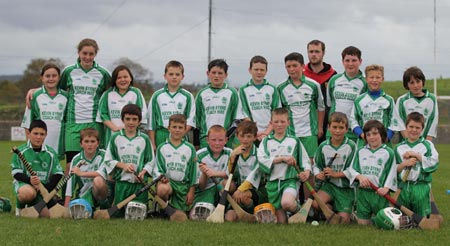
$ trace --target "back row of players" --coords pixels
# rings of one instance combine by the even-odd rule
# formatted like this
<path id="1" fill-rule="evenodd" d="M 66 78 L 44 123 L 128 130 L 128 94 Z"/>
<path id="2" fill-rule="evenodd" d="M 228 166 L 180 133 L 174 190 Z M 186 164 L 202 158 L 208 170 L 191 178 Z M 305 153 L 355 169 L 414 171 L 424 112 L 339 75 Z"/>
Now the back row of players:
<path id="1" fill-rule="evenodd" d="M 420 112 L 424 117 L 422 135 L 429 139 L 436 136 L 437 116 L 436 98 L 424 88 L 425 77 L 418 67 L 411 67 L 404 72 L 403 85 L 409 92 L 398 99 L 397 104 L 380 89 L 384 76 L 383 66 L 371 65 L 365 68 L 366 79 L 359 69 L 361 62 L 361 51 L 353 46 L 345 48 L 341 54 L 345 72 L 338 75 L 331 66 L 323 62 L 326 44 L 315 39 L 307 45 L 310 63 L 304 65 L 303 56 L 297 52 L 285 56 L 285 66 L 289 76 L 287 80 L 275 87 L 264 80 L 267 70 L 267 60 L 260 56 L 251 58 L 249 71 L 253 78 L 237 92 L 225 83 L 228 66 L 224 60 L 212 60 L 208 66 L 209 85 L 198 93 L 194 103 L 193 95 L 180 87 L 184 72 L 182 64 L 176 61 L 167 63 L 164 76 L 168 85 L 154 93 L 147 108 L 141 92 L 132 85 L 132 74 L 126 66 L 119 66 L 113 71 L 111 80 L 107 71 L 93 61 L 99 47 L 94 40 L 84 39 L 78 46 L 79 62 L 66 68 L 60 78 L 57 66 L 47 65 L 42 71 L 42 79 L 44 86 L 33 93 L 32 106 L 24 120 L 24 127 L 29 127 L 27 120 L 42 119 L 50 126 L 48 139 L 62 143 L 61 128 L 65 134 L 65 145 L 53 145 L 62 157 L 65 150 L 68 162 L 66 171 L 70 170 L 72 159 L 80 150 L 80 131 L 90 127 L 102 133 L 102 126 L 95 121 L 103 122 L 107 133 L 101 136 L 104 146 L 112 147 L 111 133 L 117 132 L 116 136 L 125 134 L 122 108 L 127 104 L 135 104 L 142 108 L 142 123 L 147 123 L 152 149 L 160 149 L 170 134 L 169 119 L 171 115 L 182 114 L 187 118 L 183 136 L 193 127 L 200 129 L 200 144 L 211 157 L 208 161 L 217 162 L 217 158 L 213 155 L 208 130 L 217 125 L 228 128 L 235 119 L 249 119 L 257 123 L 256 138 L 258 142 L 272 138 L 276 132 L 270 115 L 274 109 L 282 107 L 287 109 L 288 116 L 287 135 L 299 137 L 299 146 L 297 150 L 305 148 L 306 153 L 301 155 L 307 159 L 293 162 L 283 159 L 280 163 L 284 164 L 283 171 L 268 181 L 292 179 L 287 174 L 296 172 L 288 166 L 295 164 L 307 170 L 315 155 L 315 167 L 324 166 L 334 155 L 333 150 L 326 154 L 318 146 L 318 137 L 325 135 L 322 126 L 332 126 L 323 123 L 325 116 L 325 100 L 330 108 L 329 116 L 334 112 L 344 112 L 346 127 L 346 138 L 356 141 L 361 147 L 366 139 L 363 127 L 368 120 L 377 120 L 387 127 L 386 134 L 389 141 L 395 131 L 401 131 L 404 137 L 409 138 L 405 125 L 406 117 L 410 112 Z M 143 167 L 137 164 L 142 160 L 129 152 L 117 158 L 118 163 L 134 165 L 125 167 L 112 165 L 109 174 L 117 167 L 124 169 L 122 174 L 129 172 L 141 172 Z M 198 160 L 208 166 L 199 165 L 199 171 L 209 177 L 227 178 L 226 170 L 207 168 L 212 164 L 202 161 L 199 153 Z M 297 210 L 297 205 L 290 204 L 289 209 L 282 206 L 283 201 L 271 201 L 269 191 L 269 201 L 275 205 L 275 209 L 292 212 Z M 296 197 L 295 187 L 282 187 L 279 183 L 275 192 L 281 196 L 285 193 Z M 333 172 L 342 171 L 349 165 L 343 165 L 353 152 L 342 156 L 340 165 L 332 164 Z M 136 184 L 138 180 L 133 175 L 116 175 L 118 180 Z M 171 162 L 172 170 L 182 170 L 183 165 L 177 162 Z M 381 174 L 382 168 L 367 168 L 367 172 Z M 110 79 L 113 85 L 100 97 Z M 207 188 L 216 187 L 210 178 Z M 320 168 L 315 178 L 323 178 Z M 391 191 L 396 189 L 396 181 L 391 187 L 387 186 Z M 128 141 L 122 140 L 115 145 L 121 146 Z M 358 210 L 358 215 L 364 220 L 366 216 Z M 178 176 L 175 180 L 182 182 L 185 177 Z M 375 183 L 384 187 L 384 183 L 374 179 Z M 333 148 L 335 153 L 339 151 L 339 145 Z M 436 157 L 432 169 L 438 166 Z M 303 173 L 302 178 L 309 177 L 309 173 Z M 417 182 L 420 175 L 412 181 Z M 329 144 L 332 138 L 324 142 Z M 347 174 L 346 179 L 353 180 Z M 280 216 L 279 221 L 286 221 Z M 285 150 L 291 152 L 293 147 Z M 415 169 L 420 171 L 419 164 Z"/>

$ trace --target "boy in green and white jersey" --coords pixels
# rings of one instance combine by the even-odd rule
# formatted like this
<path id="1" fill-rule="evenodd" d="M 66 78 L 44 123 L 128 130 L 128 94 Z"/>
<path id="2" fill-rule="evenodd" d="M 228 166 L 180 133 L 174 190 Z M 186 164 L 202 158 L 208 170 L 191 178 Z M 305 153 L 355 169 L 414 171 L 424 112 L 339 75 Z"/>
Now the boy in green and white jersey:
<path id="1" fill-rule="evenodd" d="M 32 206 L 42 199 L 41 195 L 38 194 L 39 188 L 39 183 L 42 183 L 49 192 L 54 189 L 63 175 L 63 171 L 60 165 L 57 153 L 50 147 L 44 144 L 47 130 L 46 124 L 41 120 L 33 120 L 29 127 L 29 140 L 25 144 L 18 146 L 18 150 L 22 153 L 36 175 L 31 176 L 22 162 L 17 155 L 13 155 L 11 162 L 11 173 L 14 179 L 13 184 L 14 192 L 16 196 L 16 208 L 20 209 L 26 206 Z M 45 207 L 40 214 L 41 217 L 49 217 L 49 210 Z"/>
<path id="2" fill-rule="evenodd" d="M 322 127 L 325 114 L 325 107 L 321 90 L 319 84 L 303 75 L 304 63 L 304 57 L 299 53 L 294 52 L 289 54 L 285 58 L 285 67 L 289 76 L 288 80 L 277 85 L 277 89 L 279 93 L 282 106 L 289 110 L 289 118 L 290 124 L 288 131 L 288 135 L 299 137 L 308 154 L 312 162 L 313 158 L 318 146 L 318 137 L 322 137 L 323 131 Z"/>
<path id="3" fill-rule="evenodd" d="M 395 104 L 393 98 L 385 93 L 381 88 L 381 86 L 384 80 L 384 66 L 374 64 L 366 67 L 365 71 L 367 83 L 369 88 L 367 92 L 362 94 L 356 98 L 351 114 L 350 124 L 355 135 L 359 137 L 357 144 L 360 146 L 364 146 L 364 137 L 362 127 L 368 120 L 379 120 L 387 129 L 388 142 L 393 137 L 394 133 L 391 129 L 394 113 L 394 106 Z"/>
<path id="4" fill-rule="evenodd" d="M 190 131 L 192 127 L 195 127 L 195 119 L 196 109 L 193 95 L 188 91 L 182 88 L 180 84 L 184 77 L 184 67 L 180 62 L 172 60 L 166 64 L 164 77 L 167 83 L 164 87 L 154 92 L 148 104 L 148 124 L 147 129 L 154 149 L 156 150 L 159 145 L 165 142 L 169 137 L 168 129 L 170 116 L 174 114 L 183 114 L 187 120 L 187 125 L 185 135 Z"/>
<path id="5" fill-rule="evenodd" d="M 409 92 L 403 95 L 398 98 L 395 107 L 395 116 L 393 130 L 400 131 L 405 139 L 408 137 L 405 125 L 405 122 L 408 115 L 413 112 L 419 112 L 424 116 L 425 122 L 422 134 L 426 139 L 432 141 L 437 136 L 438 114 L 438 106 L 436 96 L 424 88 L 426 79 L 422 71 L 417 67 L 410 67 L 403 73 L 403 85 Z"/>
<path id="6" fill-rule="evenodd" d="M 146 125 L 147 121 L 147 105 L 140 89 L 133 86 L 133 76 L 129 68 L 123 65 L 119 65 L 113 71 L 111 79 L 111 88 L 104 92 L 100 100 L 96 120 L 98 122 L 103 122 L 105 130 L 102 141 L 104 147 L 108 145 L 111 134 L 124 128 L 121 118 L 121 111 L 124 106 L 128 104 L 135 104 L 141 108 L 142 112 L 142 120 L 141 124 Z"/>
<path id="7" fill-rule="evenodd" d="M 306 151 L 299 139 L 291 136 L 287 133 L 287 129 L 290 124 L 289 119 L 289 111 L 285 108 L 277 108 L 272 113 L 271 123 L 273 127 L 273 133 L 263 139 L 258 149 L 257 155 L 260 171 L 268 176 L 266 186 L 269 202 L 275 207 L 276 211 L 277 223 L 287 223 L 287 216 L 286 212 L 296 213 L 300 208 L 297 199 L 299 187 L 299 179 L 303 182 L 307 180 L 311 173 L 311 164 Z M 296 165 L 300 168 L 301 172 L 297 174 Z"/>
<path id="8" fill-rule="evenodd" d="M 60 77 L 60 69 L 54 64 L 46 64 L 42 69 L 40 78 L 43 83 L 42 87 L 38 89 L 33 93 L 33 97 L 31 101 L 31 108 L 26 108 L 21 127 L 28 129 L 32 120 L 40 119 L 44 121 L 48 127 L 47 136 L 45 140 L 45 144 L 53 148 L 58 154 L 60 160 L 64 159 L 64 132 L 65 128 L 64 126 L 66 107 L 68 98 L 67 93 L 58 88 L 58 84 Z"/>
<path id="9" fill-rule="evenodd" d="M 98 131 L 93 128 L 88 128 L 81 131 L 80 135 L 82 151 L 73 158 L 70 173 L 74 175 L 68 180 L 65 196 L 65 206 L 68 206 L 71 200 L 81 198 L 87 200 L 90 204 L 92 208 L 99 206 L 103 208 L 108 208 L 113 200 L 107 201 L 108 187 L 106 183 L 107 175 L 106 169 L 102 165 L 104 160 L 105 150 L 99 148 L 100 140 Z M 85 164 L 78 167 L 76 166 L 81 162 L 85 162 Z"/>
<path id="10" fill-rule="evenodd" d="M 344 73 L 338 74 L 332 77 L 328 83 L 327 92 L 327 106 L 330 107 L 329 116 L 334 112 L 344 112 L 349 120 L 351 117 L 351 111 L 353 107 L 355 99 L 361 94 L 367 91 L 367 84 L 363 75 L 359 68 L 362 62 L 361 55 L 361 51 L 357 48 L 353 46 L 349 46 L 344 49 L 341 54 L 342 58 L 342 62 L 345 70 Z M 351 131 L 350 122 L 349 123 L 349 132 L 347 133 L 347 137 L 355 142 L 357 141 L 358 137 Z"/>
<path id="11" fill-rule="evenodd" d="M 194 201 L 194 195 L 197 184 L 197 171 L 196 154 L 194 146 L 184 139 L 186 131 L 186 117 L 182 114 L 175 114 L 169 117 L 169 125 L 168 129 L 170 133 L 170 138 L 164 143 L 160 144 L 156 152 L 155 166 L 147 165 L 139 175 L 141 178 L 146 172 L 157 178 L 162 173 L 166 176 L 157 184 L 157 195 L 166 201 L 170 201 L 171 205 L 176 209 L 187 212 Z"/>
<path id="12" fill-rule="evenodd" d="M 371 219 L 372 215 L 376 215 L 379 210 L 388 206 L 388 202 L 383 196 L 387 194 L 391 191 L 396 191 L 397 187 L 396 169 L 394 151 L 385 144 L 387 141 L 387 133 L 385 128 L 381 122 L 377 120 L 368 120 L 363 128 L 363 133 L 367 144 L 356 151 L 352 166 L 346 173 L 347 178 L 350 180 L 350 184 L 357 184 L 356 199 L 357 199 L 356 206 L 358 224 L 365 225 L 372 224 Z M 370 182 L 381 188 L 375 192 L 371 189 Z"/>
<path id="13" fill-rule="evenodd" d="M 431 214 L 430 197 L 430 188 L 432 180 L 432 173 L 437 170 L 439 163 L 439 155 L 431 141 L 425 139 L 422 134 L 424 128 L 425 122 L 424 116 L 417 112 L 413 112 L 408 115 L 406 122 L 406 130 L 408 138 L 396 145 L 395 149 L 399 186 L 402 190 L 399 197 L 399 202 L 421 216 L 427 216 Z M 405 176 L 405 172 L 410 169 L 409 175 Z"/>
<path id="14" fill-rule="evenodd" d="M 104 161 L 104 165 L 109 175 L 112 175 L 116 182 L 115 187 L 115 191 L 114 204 L 117 204 L 143 187 L 147 180 L 147 176 L 140 180 L 136 176 L 141 172 L 145 165 L 152 165 L 154 151 L 147 135 L 138 130 L 139 125 L 142 119 L 142 112 L 138 105 L 128 104 L 122 108 L 121 115 L 125 128 L 113 134 L 105 154 Z M 148 193 L 143 193 L 135 198 L 134 200 L 144 203 L 147 203 Z M 119 215 L 124 215 L 124 209 L 120 209 Z"/>
<path id="15" fill-rule="evenodd" d="M 267 71 L 268 62 L 263 56 L 254 56 L 250 61 L 249 73 L 250 73 L 252 77 L 250 81 L 239 89 L 239 94 L 243 112 L 244 115 L 256 123 L 258 128 L 257 136 L 257 140 L 260 141 L 266 136 L 270 134 L 272 130 L 270 123 L 271 111 L 277 108 L 281 107 L 278 92 L 275 86 L 269 83 L 265 78 Z"/>
<path id="16" fill-rule="evenodd" d="M 242 114 L 242 110 L 239 106 L 239 96 L 236 90 L 224 82 L 227 77 L 228 64 L 222 59 L 214 59 L 208 65 L 208 69 L 207 73 L 209 81 L 209 85 L 199 91 L 196 97 L 196 113 L 195 122 L 200 131 L 200 148 L 204 148 L 208 145 L 206 139 L 208 131 L 212 125 L 220 125 L 227 129 L 231 126 L 232 122 L 236 119 L 241 119 L 245 117 Z"/>

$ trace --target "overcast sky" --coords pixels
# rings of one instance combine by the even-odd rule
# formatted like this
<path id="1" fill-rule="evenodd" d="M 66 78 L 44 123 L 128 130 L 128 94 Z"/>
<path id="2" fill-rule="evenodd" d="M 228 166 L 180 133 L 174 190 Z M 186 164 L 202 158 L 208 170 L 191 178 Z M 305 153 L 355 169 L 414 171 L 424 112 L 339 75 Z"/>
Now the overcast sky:
<path id="1" fill-rule="evenodd" d="M 307 60 L 306 45 L 312 39 L 322 39 L 327 45 L 325 61 L 332 64 L 339 72 L 343 72 L 340 53 L 346 46 L 353 45 L 362 49 L 362 71 L 366 65 L 375 63 L 385 65 L 385 80 L 401 80 L 403 71 L 409 66 L 416 65 L 423 69 L 428 79 L 437 76 L 450 77 L 450 0 L 437 0 L 437 64 L 434 69 L 433 49 L 434 45 L 433 18 L 433 0 L 382 0 L 372 1 L 350 0 L 319 0 L 313 1 L 291 0 L 279 1 L 267 0 L 213 0 L 212 43 L 212 58 L 225 58 L 230 66 L 228 80 L 234 85 L 241 85 L 249 80 L 248 61 L 254 55 L 263 55 L 269 60 L 269 71 L 267 77 L 274 84 L 286 79 L 283 60 L 285 55 L 294 51 L 302 53 Z M 164 64 L 173 58 L 185 64 L 185 83 L 206 82 L 208 35 L 208 0 L 98 0 L 94 1 L 80 0 L 75 1 L 23 0 L 7 1 L 0 2 L 0 74 L 21 74 L 32 58 L 59 58 L 66 64 L 72 64 L 77 59 L 76 46 L 80 40 L 87 37 L 94 38 L 99 43 L 100 49 L 96 61 L 109 68 L 112 62 L 121 57 L 127 57 L 141 64 L 153 72 L 155 80 L 163 81 Z"/>

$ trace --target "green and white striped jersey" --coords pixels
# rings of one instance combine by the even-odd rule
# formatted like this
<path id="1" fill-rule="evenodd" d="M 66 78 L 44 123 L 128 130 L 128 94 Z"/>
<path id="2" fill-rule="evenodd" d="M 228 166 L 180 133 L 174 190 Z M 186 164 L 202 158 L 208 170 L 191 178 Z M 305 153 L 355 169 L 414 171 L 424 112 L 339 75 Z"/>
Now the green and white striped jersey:
<path id="1" fill-rule="evenodd" d="M 244 157 L 243 155 L 239 155 L 239 157 L 233 179 L 236 179 L 236 185 L 238 186 L 246 180 L 251 183 L 254 187 L 258 188 L 260 183 L 262 174 L 260 170 L 259 171 L 259 166 L 257 158 L 257 149 L 255 145 L 253 145 L 248 156 Z"/>
<path id="2" fill-rule="evenodd" d="M 239 91 L 240 100 L 242 107 L 244 117 L 249 117 L 252 121 L 256 122 L 259 131 L 263 131 L 267 129 L 271 119 L 271 112 L 275 109 L 281 107 L 279 96 L 276 87 L 265 80 L 261 86 L 262 87 L 257 87 L 251 79 L 249 82 L 241 87 Z"/>
<path id="3" fill-rule="evenodd" d="M 239 115 L 241 114 L 238 106 L 239 102 L 239 97 L 237 91 L 233 88 L 224 83 L 223 87 L 218 89 L 214 88 L 209 85 L 199 91 L 196 97 L 196 124 L 200 131 L 200 139 L 205 138 L 210 127 L 214 125 L 220 125 L 227 129 L 229 128 L 232 122 L 236 119 L 245 118 Z"/>
<path id="4" fill-rule="evenodd" d="M 213 169 L 214 170 L 219 171 L 228 172 L 228 163 L 232 150 L 225 146 L 221 154 L 218 158 L 214 158 L 212 153 L 209 147 L 205 147 L 197 151 L 197 162 L 200 163 L 205 163 L 208 167 Z M 212 179 L 208 179 L 208 182 L 205 188 L 206 189 L 208 189 L 214 186 L 215 184 Z M 201 172 L 197 164 L 197 184 L 199 181 L 199 179 L 202 173 Z"/>
<path id="5" fill-rule="evenodd" d="M 392 130 L 391 126 L 393 121 L 394 111 L 395 104 L 393 98 L 382 91 L 380 96 L 375 98 L 370 95 L 369 92 L 362 94 L 356 98 L 352 111 L 350 119 L 351 130 L 358 126 L 362 128 L 367 121 L 372 120 L 377 120 L 381 122 L 387 128 Z"/>
<path id="6" fill-rule="evenodd" d="M 67 92 L 63 91 L 59 89 L 56 95 L 52 96 L 48 94 L 47 90 L 43 86 L 33 93 L 33 98 L 31 101 L 31 109 L 26 108 L 21 126 L 28 129 L 32 121 L 39 119 L 45 122 L 47 126 L 47 135 L 45 140 L 45 144 L 53 148 L 58 154 L 60 159 L 63 159 L 65 151 L 64 146 L 64 126 L 66 107 L 68 99 Z"/>
<path id="7" fill-rule="evenodd" d="M 346 137 L 345 138 L 339 147 L 334 147 L 331 143 L 331 139 L 328 139 L 320 144 L 316 153 L 314 157 L 314 162 L 313 171 L 314 175 L 318 174 L 326 168 L 332 158 L 337 154 L 336 158 L 333 161 L 329 167 L 333 169 L 333 171 L 338 172 L 342 172 L 346 173 L 351 166 L 354 155 L 356 150 L 356 146 L 354 142 Z M 334 178 L 330 177 L 329 182 L 333 184 L 338 187 L 345 188 L 350 188 L 349 180 L 346 178 Z"/>
<path id="8" fill-rule="evenodd" d="M 194 146 L 188 142 L 184 140 L 179 146 L 175 146 L 168 140 L 159 146 L 156 153 L 156 160 L 155 173 L 154 177 L 164 174 L 168 179 L 175 181 L 181 182 L 189 186 L 189 187 L 198 184 L 197 174 L 197 170 L 196 153 Z M 147 173 L 148 171 L 146 167 Z"/>
<path id="9" fill-rule="evenodd" d="M 95 61 L 93 67 L 89 70 L 84 70 L 78 60 L 77 63 L 66 67 L 63 71 L 61 77 L 59 84 L 60 88 L 68 92 L 67 118 L 66 123 L 91 123 L 96 121 L 97 110 L 99 101 L 102 94 L 105 89 L 107 84 L 109 84 L 111 79 L 110 74 L 107 70 L 99 65 Z"/>
<path id="10" fill-rule="evenodd" d="M 135 136 L 131 138 L 127 137 L 124 130 L 122 130 L 113 134 L 110 141 L 109 145 L 108 145 L 104 159 L 104 166 L 106 169 L 108 174 L 113 176 L 115 180 L 126 181 L 130 183 L 138 183 L 136 176 L 146 165 L 152 165 L 153 157 L 153 149 L 148 136 L 138 130 Z M 115 168 L 118 162 L 133 164 L 136 171 L 135 174 L 126 172 L 121 169 Z"/>
<path id="11" fill-rule="evenodd" d="M 418 161 L 414 167 L 412 167 L 407 179 L 409 181 L 416 182 L 420 182 L 431 183 L 432 179 L 432 173 L 436 171 L 438 167 L 439 163 L 439 155 L 432 142 L 427 140 L 423 137 L 422 137 L 413 143 L 408 142 L 408 140 L 405 140 L 400 143 L 396 145 L 395 150 L 396 163 L 399 164 L 404 161 L 403 154 L 409 151 L 420 153 L 422 157 L 422 162 Z M 401 181 L 403 176 L 406 169 L 403 169 L 398 176 L 398 180 Z"/>
<path id="12" fill-rule="evenodd" d="M 119 127 L 123 127 L 124 125 L 121 119 L 121 112 L 123 107 L 128 104 L 135 104 L 141 108 L 142 114 L 142 119 L 141 124 L 145 125 L 147 122 L 147 106 L 144 98 L 140 89 L 130 86 L 127 92 L 121 95 L 118 91 L 117 87 L 113 87 L 104 92 L 100 100 L 99 105 L 96 121 L 98 122 L 111 121 L 115 125 Z M 104 140 L 107 144 L 112 134 L 111 128 L 105 127 L 107 131 L 104 136 L 105 140 Z"/>
<path id="13" fill-rule="evenodd" d="M 32 170 L 36 173 L 42 183 L 44 184 L 48 182 L 50 176 L 55 174 L 59 174 L 63 175 L 63 171 L 59 162 L 58 155 L 52 148 L 47 145 L 43 145 L 40 152 L 35 152 L 31 145 L 30 141 L 26 141 L 28 142 L 19 146 L 18 145 L 18 150 L 23 154 L 25 158 L 31 166 Z M 23 173 L 29 176 L 31 176 L 22 162 L 15 153 L 11 159 L 12 176 L 18 173 Z M 14 179 L 14 183 L 15 185 L 18 181 Z"/>
<path id="14" fill-rule="evenodd" d="M 163 128 L 168 128 L 170 115 L 179 114 L 184 114 L 187 120 L 187 124 L 195 128 L 195 118 L 196 110 L 194 98 L 192 94 L 188 91 L 180 87 L 177 92 L 173 93 L 169 92 L 167 85 L 165 87 L 158 90 L 153 94 L 148 104 L 148 130 L 155 130 Z"/>
<path id="15" fill-rule="evenodd" d="M 290 125 L 288 129 L 288 133 L 293 136 L 302 137 L 313 136 L 317 136 L 318 132 L 318 120 L 317 111 L 325 111 L 322 93 L 319 84 L 303 75 L 301 81 L 303 82 L 298 86 L 294 85 L 290 78 L 286 81 L 279 84 L 277 87 L 280 97 L 281 105 L 289 110 L 289 115 Z"/>
<path id="16" fill-rule="evenodd" d="M 405 124 L 408 114 L 415 112 L 419 112 L 424 116 L 425 120 L 425 125 L 422 134 L 424 137 L 428 136 L 437 137 L 438 113 L 438 108 L 437 101 L 435 95 L 424 89 L 425 96 L 421 98 L 415 97 L 409 92 L 399 97 L 395 106 L 393 130 L 402 131 L 406 129 Z"/>
<path id="17" fill-rule="evenodd" d="M 375 150 L 370 149 L 369 145 L 366 145 L 358 149 L 355 155 L 352 166 L 347 174 L 351 185 L 356 181 L 356 176 L 360 174 L 365 176 L 369 178 L 372 183 L 379 187 L 388 187 L 391 191 L 396 191 L 397 187 L 397 173 L 395 161 L 394 151 L 389 147 L 385 144 L 384 144 Z"/>
<path id="18" fill-rule="evenodd" d="M 332 77 L 328 83 L 327 92 L 327 104 L 330 108 L 329 115 L 330 115 L 334 112 L 341 112 L 346 114 L 348 119 L 350 119 L 351 113 L 352 107 L 353 109 L 354 102 L 359 95 L 367 91 L 367 84 L 363 75 L 360 71 L 359 75 L 353 78 L 349 78 L 345 73 L 338 74 Z M 350 120 L 349 123 L 349 129 L 351 129 L 350 126 Z"/>
<path id="19" fill-rule="evenodd" d="M 259 146 L 257 154 L 260 169 L 263 173 L 268 175 L 268 181 L 280 180 L 284 180 L 293 178 L 297 178 L 297 171 L 294 167 L 284 163 L 273 164 L 273 160 L 277 157 L 288 156 L 293 156 L 295 159 L 297 164 L 302 171 L 307 170 L 312 171 L 310 160 L 306 151 L 299 139 L 299 138 L 286 135 L 283 139 L 279 140 L 277 139 L 271 134 L 263 139 Z"/>
<path id="20" fill-rule="evenodd" d="M 83 151 L 74 156 L 71 163 L 70 171 L 82 161 L 86 161 L 86 164 L 80 166 L 80 170 L 84 172 L 96 172 L 100 174 L 106 181 L 107 175 L 106 169 L 102 165 L 104 160 L 105 150 L 101 149 L 97 149 L 97 151 L 93 159 L 89 160 L 86 158 Z M 91 190 L 93 186 L 93 178 L 80 177 L 75 175 L 71 175 L 73 176 L 67 181 L 67 186 L 65 195 L 73 197 L 71 199 L 78 198 L 84 196 L 87 192 Z"/>

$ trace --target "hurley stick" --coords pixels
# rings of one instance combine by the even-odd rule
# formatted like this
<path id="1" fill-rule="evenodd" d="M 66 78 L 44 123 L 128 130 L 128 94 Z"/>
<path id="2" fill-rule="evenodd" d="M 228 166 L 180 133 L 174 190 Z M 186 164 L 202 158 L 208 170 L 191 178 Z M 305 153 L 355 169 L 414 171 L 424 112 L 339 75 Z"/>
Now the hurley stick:
<path id="1" fill-rule="evenodd" d="M 182 211 L 176 209 L 169 205 L 168 202 L 166 202 L 159 197 L 156 192 L 151 189 L 149 189 L 149 191 L 153 196 L 155 200 L 158 204 L 159 205 L 161 210 L 163 210 L 165 214 L 169 216 L 169 220 L 171 221 L 182 222 L 188 220 L 186 213 L 185 213 Z"/>

